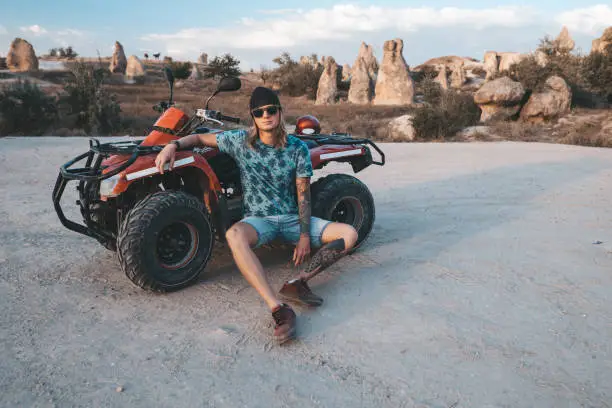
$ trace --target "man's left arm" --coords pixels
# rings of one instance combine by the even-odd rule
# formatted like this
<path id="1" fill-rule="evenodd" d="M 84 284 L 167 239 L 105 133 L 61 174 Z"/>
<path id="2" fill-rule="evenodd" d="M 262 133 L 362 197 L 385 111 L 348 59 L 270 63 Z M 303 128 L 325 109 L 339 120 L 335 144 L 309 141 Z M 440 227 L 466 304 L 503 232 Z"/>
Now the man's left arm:
<path id="1" fill-rule="evenodd" d="M 300 226 L 300 238 L 297 246 L 295 250 L 293 259 L 296 265 L 301 264 L 310 253 L 310 232 L 311 208 L 310 177 L 296 177 L 297 197 Z"/>

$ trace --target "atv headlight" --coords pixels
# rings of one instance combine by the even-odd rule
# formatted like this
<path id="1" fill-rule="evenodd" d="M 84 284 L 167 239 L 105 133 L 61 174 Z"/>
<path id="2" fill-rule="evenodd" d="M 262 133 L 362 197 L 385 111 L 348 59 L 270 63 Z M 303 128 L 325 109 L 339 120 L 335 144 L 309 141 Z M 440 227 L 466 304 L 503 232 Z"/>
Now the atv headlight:
<path id="1" fill-rule="evenodd" d="M 114 196 L 113 191 L 120 179 L 120 174 L 119 176 L 118 174 L 103 180 L 100 183 L 100 187 L 99 192 L 101 196 Z"/>

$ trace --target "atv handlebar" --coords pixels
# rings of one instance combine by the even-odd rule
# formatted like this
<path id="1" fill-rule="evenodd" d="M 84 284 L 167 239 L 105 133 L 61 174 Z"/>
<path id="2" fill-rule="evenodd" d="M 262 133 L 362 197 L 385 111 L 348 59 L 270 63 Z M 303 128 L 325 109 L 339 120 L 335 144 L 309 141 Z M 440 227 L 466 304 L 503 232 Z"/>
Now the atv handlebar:
<path id="1" fill-rule="evenodd" d="M 223 115 L 221 112 L 212 110 L 204 109 L 197 109 L 196 116 L 202 119 L 215 122 L 222 126 L 222 121 L 226 121 L 231 122 L 238 124 L 240 123 L 240 119 L 234 117 Z"/>

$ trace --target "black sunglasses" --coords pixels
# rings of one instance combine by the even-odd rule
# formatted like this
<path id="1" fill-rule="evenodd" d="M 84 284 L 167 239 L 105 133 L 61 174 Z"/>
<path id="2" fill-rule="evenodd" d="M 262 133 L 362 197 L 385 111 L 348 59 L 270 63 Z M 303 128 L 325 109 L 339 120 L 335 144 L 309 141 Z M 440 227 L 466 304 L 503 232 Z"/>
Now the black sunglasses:
<path id="1" fill-rule="evenodd" d="M 276 106 L 272 106 L 268 107 L 255 109 L 252 112 L 253 116 L 257 118 L 261 118 L 264 114 L 264 111 L 267 111 L 269 115 L 275 115 L 280 109 L 280 107 Z"/>

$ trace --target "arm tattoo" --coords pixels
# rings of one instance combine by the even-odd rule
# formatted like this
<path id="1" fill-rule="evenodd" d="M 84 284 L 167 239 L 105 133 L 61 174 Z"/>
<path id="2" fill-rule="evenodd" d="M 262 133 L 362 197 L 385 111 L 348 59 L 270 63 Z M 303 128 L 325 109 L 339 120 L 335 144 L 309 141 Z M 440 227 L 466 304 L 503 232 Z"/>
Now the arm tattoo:
<path id="1" fill-rule="evenodd" d="M 309 235 L 310 233 L 311 205 L 310 178 L 297 178 L 296 184 L 297 186 L 297 194 L 298 204 L 300 223 L 300 233 Z"/>

